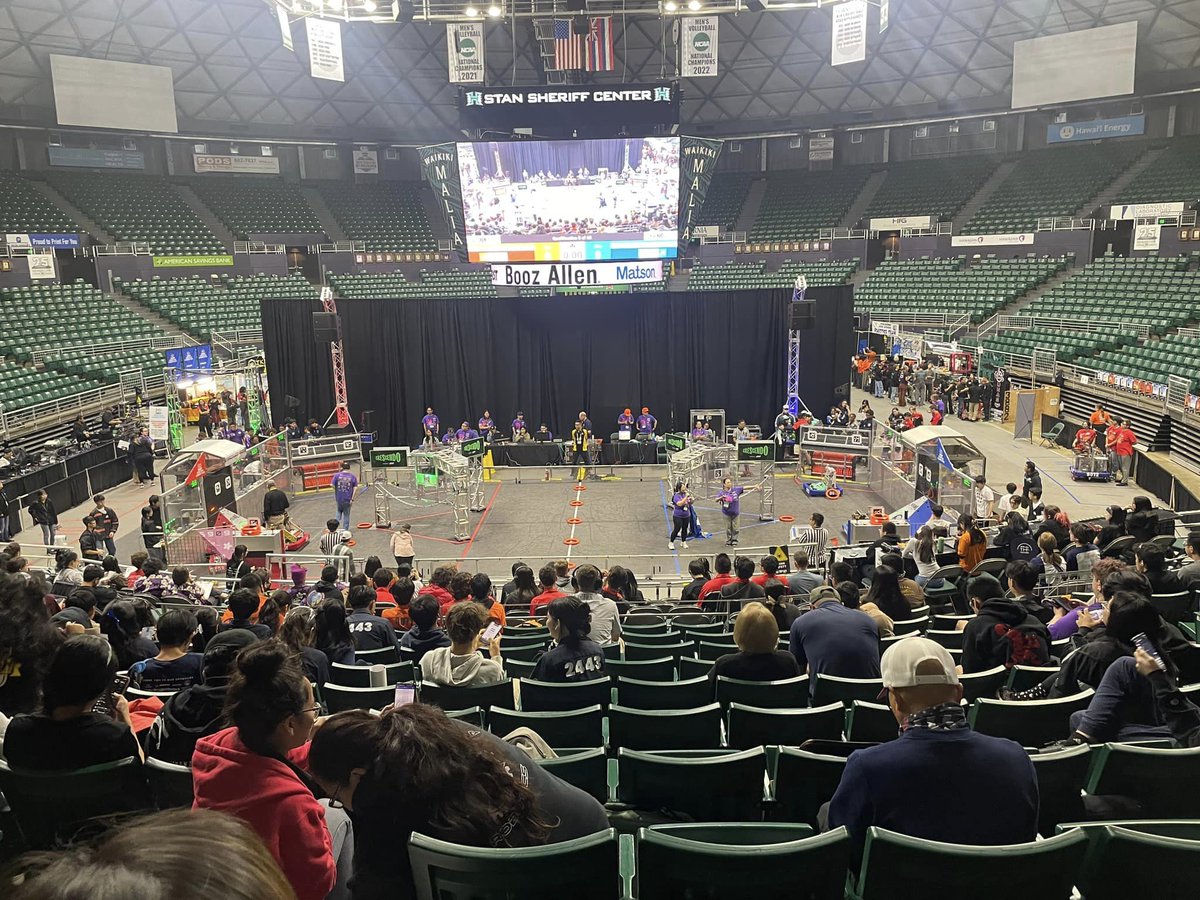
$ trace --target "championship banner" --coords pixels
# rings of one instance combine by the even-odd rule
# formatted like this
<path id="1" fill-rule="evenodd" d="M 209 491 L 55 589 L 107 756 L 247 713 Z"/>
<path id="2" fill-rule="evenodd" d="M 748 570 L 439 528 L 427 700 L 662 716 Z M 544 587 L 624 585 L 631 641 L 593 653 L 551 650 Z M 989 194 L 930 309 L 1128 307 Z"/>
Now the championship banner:
<path id="1" fill-rule="evenodd" d="M 376 150 L 365 148 L 358 148 L 353 151 L 353 172 L 356 174 L 370 174 L 375 175 L 379 173 L 378 158 L 378 154 Z"/>
<path id="2" fill-rule="evenodd" d="M 492 281 L 495 286 L 576 287 L 656 282 L 663 280 L 663 265 L 661 260 L 627 262 L 531 264 L 492 264 Z"/>
<path id="3" fill-rule="evenodd" d="M 880 5 L 880 18 L 879 31 L 881 34 L 887 30 L 889 23 L 889 0 L 881 0 Z"/>
<path id="4" fill-rule="evenodd" d="M 681 57 L 681 75 L 686 78 L 713 77 L 718 74 L 717 60 L 718 50 L 718 28 L 719 18 L 715 16 L 699 16 L 682 18 Z"/>
<path id="5" fill-rule="evenodd" d="M 460 254 L 460 259 L 466 261 L 465 225 L 461 184 L 456 143 L 447 143 L 419 148 L 422 176 L 432 188 L 441 208 L 451 238 L 452 248 Z"/>
<path id="6" fill-rule="evenodd" d="M 832 8 L 832 34 L 831 65 L 835 66 L 849 63 L 865 61 L 866 54 L 867 0 L 848 0 Z"/>
<path id="7" fill-rule="evenodd" d="M 232 155 L 193 154 L 194 168 L 197 173 L 238 173 L 261 174 L 280 174 L 279 158 L 272 157 Z"/>
<path id="8" fill-rule="evenodd" d="M 1182 214 L 1186 205 L 1184 202 L 1157 202 L 1155 203 L 1125 204 L 1111 206 L 1109 218 L 1113 220 L 1135 220 L 1141 218 L 1178 216 Z"/>
<path id="9" fill-rule="evenodd" d="M 1158 250 L 1160 246 L 1161 225 L 1156 224 L 1139 224 L 1135 226 L 1132 250 Z"/>
<path id="10" fill-rule="evenodd" d="M 986 234 L 953 236 L 951 240 L 951 246 L 1018 246 L 1023 245 L 1032 246 L 1034 242 L 1034 233 L 1014 233 L 1010 234 Z"/>
<path id="11" fill-rule="evenodd" d="M 340 23 L 312 16 L 305 19 L 310 59 L 310 69 L 312 77 L 341 82 L 345 81 Z"/>
<path id="12" fill-rule="evenodd" d="M 474 23 L 448 23 L 446 27 L 449 79 L 449 83 L 483 83 L 485 79 L 485 45 L 482 22 Z"/>
<path id="13" fill-rule="evenodd" d="M 294 45 L 287 10 L 281 5 L 276 5 L 276 12 L 281 33 L 281 38 L 283 46 L 290 51 L 294 51 Z"/>
<path id="14" fill-rule="evenodd" d="M 1145 130 L 1145 115 L 1140 114 L 1128 116 L 1093 120 L 1071 123 L 1048 123 L 1046 140 L 1048 144 L 1096 140 L 1110 138 L 1143 135 Z"/>
<path id="15" fill-rule="evenodd" d="M 693 236 L 694 225 L 702 208 L 709 186 L 723 147 L 723 141 L 689 136 L 680 136 L 679 215 L 678 219 L 680 256 Z"/>
<path id="16" fill-rule="evenodd" d="M 47 253 L 30 253 L 27 257 L 30 278 L 37 280 L 55 279 L 56 275 L 54 253 L 52 251 Z"/>

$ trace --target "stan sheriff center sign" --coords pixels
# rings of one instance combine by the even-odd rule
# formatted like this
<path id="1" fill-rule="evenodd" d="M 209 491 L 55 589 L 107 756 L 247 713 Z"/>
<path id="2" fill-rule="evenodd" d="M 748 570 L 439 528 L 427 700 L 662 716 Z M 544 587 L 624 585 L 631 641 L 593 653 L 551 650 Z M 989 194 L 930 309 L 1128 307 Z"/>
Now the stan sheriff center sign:
<path id="1" fill-rule="evenodd" d="M 524 286 L 577 287 L 599 285 L 619 285 L 662 281 L 663 275 L 663 262 L 646 260 L 626 262 L 527 264 L 492 264 L 492 284 L 499 286 Z"/>

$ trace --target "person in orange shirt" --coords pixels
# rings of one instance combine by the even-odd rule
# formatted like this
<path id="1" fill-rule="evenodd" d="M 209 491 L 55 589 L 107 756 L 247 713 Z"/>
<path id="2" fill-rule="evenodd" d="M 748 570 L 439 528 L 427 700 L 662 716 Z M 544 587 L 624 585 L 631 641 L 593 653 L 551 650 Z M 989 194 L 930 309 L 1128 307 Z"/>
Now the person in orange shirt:
<path id="1" fill-rule="evenodd" d="M 964 513 L 958 520 L 960 535 L 957 546 L 957 552 L 960 565 L 965 572 L 969 572 L 983 560 L 987 549 L 987 542 L 986 535 L 975 525 L 973 516 Z"/>
<path id="2" fill-rule="evenodd" d="M 1102 403 L 1096 403 L 1094 411 L 1090 414 L 1089 423 L 1096 434 L 1096 444 L 1100 446 L 1104 445 L 1105 432 L 1111 423 L 1111 416 Z"/>
<path id="3" fill-rule="evenodd" d="M 405 632 L 411 629 L 413 624 L 410 613 L 410 605 L 415 593 L 415 586 L 410 578 L 393 578 L 387 589 L 388 598 L 392 605 L 382 608 L 381 613 L 382 617 L 389 622 L 397 633 Z M 378 589 L 377 584 L 377 595 L 382 596 Z"/>
<path id="4" fill-rule="evenodd" d="M 264 581 L 269 582 L 269 576 L 265 570 L 257 569 L 241 578 L 238 587 L 253 590 L 258 594 L 258 604 L 254 612 L 250 617 L 250 622 L 257 623 L 259 612 L 268 599 L 264 587 Z M 224 624 L 233 620 L 233 614 L 226 608 L 221 620 Z"/>

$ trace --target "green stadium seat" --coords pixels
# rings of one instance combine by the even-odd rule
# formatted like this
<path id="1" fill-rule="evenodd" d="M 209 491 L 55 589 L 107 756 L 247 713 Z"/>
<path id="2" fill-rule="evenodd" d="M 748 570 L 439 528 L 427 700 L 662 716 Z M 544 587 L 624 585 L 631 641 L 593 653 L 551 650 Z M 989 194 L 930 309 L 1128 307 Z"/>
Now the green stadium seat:
<path id="1" fill-rule="evenodd" d="M 760 747 L 736 753 L 677 756 L 621 748 L 618 752 L 617 801 L 639 809 L 652 810 L 668 809 L 688 816 L 694 821 L 713 822 L 761 821 L 763 812 L 763 793 L 767 751 Z"/>

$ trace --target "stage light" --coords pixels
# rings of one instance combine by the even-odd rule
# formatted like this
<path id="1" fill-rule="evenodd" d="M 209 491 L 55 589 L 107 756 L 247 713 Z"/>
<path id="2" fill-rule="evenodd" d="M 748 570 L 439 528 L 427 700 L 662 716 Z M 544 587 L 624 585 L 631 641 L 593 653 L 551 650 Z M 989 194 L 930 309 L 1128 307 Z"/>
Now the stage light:
<path id="1" fill-rule="evenodd" d="M 364 10 L 368 13 L 373 13 L 376 11 L 377 7 L 375 0 L 363 0 L 362 5 Z"/>
<path id="2" fill-rule="evenodd" d="M 498 18 L 502 13 L 502 9 L 497 5 L 493 4 L 488 7 L 487 11 L 487 15 L 492 18 Z"/>
<path id="3" fill-rule="evenodd" d="M 689 0 L 688 4 L 688 9 L 692 11 L 696 11 L 700 9 L 702 5 L 700 0 Z"/>
<path id="4" fill-rule="evenodd" d="M 477 8 L 469 4 L 464 11 L 465 15 L 469 17 L 474 17 L 478 16 L 478 12 Z"/>
<path id="5" fill-rule="evenodd" d="M 670 12 L 675 12 L 678 8 L 678 4 L 673 0 L 667 0 L 664 5 L 665 11 Z"/>

